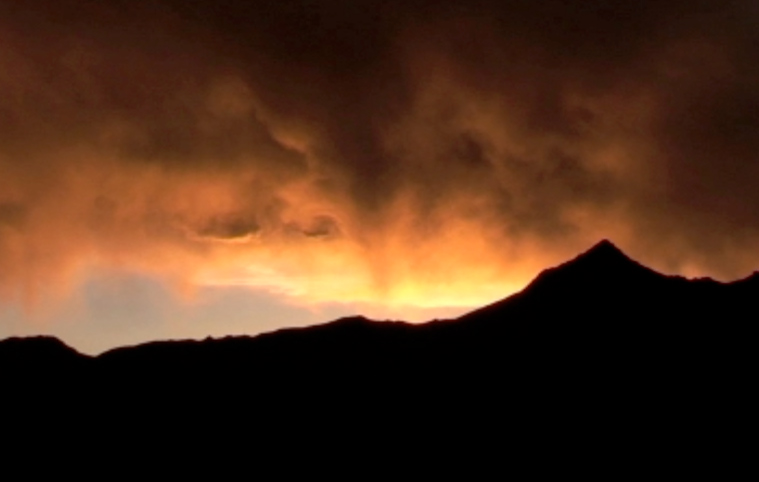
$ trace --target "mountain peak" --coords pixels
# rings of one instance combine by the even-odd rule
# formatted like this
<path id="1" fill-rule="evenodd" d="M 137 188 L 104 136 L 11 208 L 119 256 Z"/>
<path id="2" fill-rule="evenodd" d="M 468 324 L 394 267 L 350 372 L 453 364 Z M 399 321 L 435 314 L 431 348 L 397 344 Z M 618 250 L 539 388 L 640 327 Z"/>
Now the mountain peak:
<path id="1" fill-rule="evenodd" d="M 608 239 L 603 239 L 574 258 L 559 265 L 544 270 L 522 291 L 516 295 L 504 299 L 465 315 L 459 319 L 479 318 L 484 319 L 492 316 L 511 305 L 513 299 L 526 299 L 539 300 L 539 304 L 545 304 L 559 306 L 567 306 L 578 303 L 591 297 L 596 300 L 594 306 L 602 305 L 626 293 L 632 292 L 664 278 L 664 276 L 642 265 L 629 257 Z"/>
<path id="2" fill-rule="evenodd" d="M 581 271 L 593 276 L 606 275 L 612 274 L 619 275 L 632 269 L 639 271 L 642 269 L 646 271 L 651 271 L 629 257 L 608 239 L 603 239 L 586 251 L 578 255 L 578 256 L 554 269 L 564 270 Z"/>
<path id="3" fill-rule="evenodd" d="M 593 269 L 590 267 L 605 267 L 604 271 L 611 269 L 616 270 L 623 266 L 638 265 L 638 263 L 633 260 L 608 239 L 603 239 L 584 252 L 578 255 L 573 259 L 561 265 L 561 267 L 573 266 L 577 265 L 582 266 L 586 269 Z"/>
<path id="4" fill-rule="evenodd" d="M 608 239 L 603 239 L 589 249 L 570 260 L 558 266 L 544 270 L 527 288 L 534 289 L 539 286 L 544 288 L 548 286 L 555 287 L 560 286 L 576 288 L 580 286 L 596 286 L 603 285 L 604 289 L 609 288 L 612 284 L 627 283 L 642 276 L 648 279 L 652 275 L 659 275 L 630 258 Z"/>
<path id="5" fill-rule="evenodd" d="M 578 258 L 589 257 L 609 259 L 618 259 L 631 260 L 621 250 L 608 239 L 603 239 L 597 243 L 587 251 L 581 254 Z"/>

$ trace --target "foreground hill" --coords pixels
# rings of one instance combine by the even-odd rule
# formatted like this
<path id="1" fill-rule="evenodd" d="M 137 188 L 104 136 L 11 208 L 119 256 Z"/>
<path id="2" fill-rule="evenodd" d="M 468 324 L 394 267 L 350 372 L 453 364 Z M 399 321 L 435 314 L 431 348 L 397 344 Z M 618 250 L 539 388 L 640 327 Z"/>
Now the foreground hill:
<path id="1" fill-rule="evenodd" d="M 53 338 L 8 339 L 0 342 L 0 356 L 7 413 L 57 414 L 107 440 L 113 433 L 153 433 L 160 426 L 166 443 L 179 444 L 194 440 L 224 439 L 233 431 L 269 444 L 304 444 L 319 448 L 327 434 L 341 438 L 341 447 L 392 439 L 393 446 L 459 448 L 496 436 L 499 448 L 559 445 L 561 454 L 584 450 L 622 461 L 637 453 L 644 459 L 657 452 L 737 453 L 736 440 L 756 426 L 757 328 L 756 301 L 759 297 L 759 274 L 730 284 L 662 275 L 630 259 L 606 240 L 569 262 L 543 272 L 522 292 L 453 320 L 439 320 L 420 325 L 349 318 L 314 327 L 283 330 L 253 337 L 157 342 L 112 350 L 95 357 L 83 356 Z"/>

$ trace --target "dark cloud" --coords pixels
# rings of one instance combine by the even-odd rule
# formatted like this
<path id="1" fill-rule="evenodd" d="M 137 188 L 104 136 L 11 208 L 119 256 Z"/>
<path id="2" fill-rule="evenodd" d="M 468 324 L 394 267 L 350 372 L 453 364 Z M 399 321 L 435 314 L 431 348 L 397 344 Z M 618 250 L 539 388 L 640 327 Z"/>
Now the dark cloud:
<path id="1" fill-rule="evenodd" d="M 2 203 L 0 206 L 0 226 L 3 226 L 13 228 L 20 228 L 22 225 L 26 216 L 26 211 L 23 205 L 11 203 Z"/>
<path id="2" fill-rule="evenodd" d="M 410 274 L 386 257 L 413 258 L 421 250 L 446 253 L 454 264 L 490 264 L 503 276 L 560 259 L 602 237 L 612 237 L 645 261 L 675 271 L 733 277 L 752 271 L 759 260 L 751 248 L 757 239 L 759 123 L 759 11 L 751 1 L 655 1 L 621 2 L 397 0 L 177 1 L 140 2 L 63 0 L 0 3 L 0 199 L 0 226 L 14 226 L 15 235 L 0 229 L 0 261 L 10 264 L 25 249 L 24 259 L 52 259 L 49 249 L 76 260 L 82 247 L 104 253 L 121 253 L 126 245 L 163 253 L 163 248 L 208 255 L 207 241 L 256 238 L 258 249 L 284 257 L 332 242 L 352 263 L 362 257 L 379 278 L 440 274 L 439 262 L 430 260 Z M 52 228 L 77 242 L 49 241 Z M 467 245 L 478 245 L 483 257 L 476 260 Z M 483 281 L 472 271 L 472 284 Z"/>
<path id="3" fill-rule="evenodd" d="M 245 239 L 257 233 L 260 229 L 256 221 L 237 217 L 231 216 L 226 218 L 216 217 L 212 218 L 206 225 L 199 229 L 197 233 L 200 237 L 213 239 L 228 240 Z"/>
<path id="4" fill-rule="evenodd" d="M 339 225 L 335 219 L 327 215 L 318 215 L 303 225 L 292 225 L 293 229 L 307 237 L 322 238 L 334 236 L 338 236 L 340 233 Z"/>

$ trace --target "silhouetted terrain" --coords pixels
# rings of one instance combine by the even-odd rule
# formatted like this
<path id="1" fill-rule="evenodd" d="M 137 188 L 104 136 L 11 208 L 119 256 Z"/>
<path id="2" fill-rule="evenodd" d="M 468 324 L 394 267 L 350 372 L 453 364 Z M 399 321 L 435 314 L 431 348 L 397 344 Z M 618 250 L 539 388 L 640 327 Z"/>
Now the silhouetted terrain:
<path id="1" fill-rule="evenodd" d="M 341 450 L 368 445 L 429 449 L 443 459 L 474 444 L 507 453 L 560 454 L 576 461 L 577 453 L 634 466 L 660 456 L 673 460 L 677 454 L 698 458 L 727 452 L 737 457 L 748 448 L 738 441 L 756 428 L 756 301 L 759 297 L 759 274 L 731 283 L 663 276 L 631 260 L 606 240 L 571 261 L 543 272 L 522 292 L 453 320 L 414 325 L 401 322 L 376 322 L 357 316 L 310 328 L 288 329 L 253 337 L 157 342 L 111 350 L 96 357 L 84 357 L 54 338 L 8 339 L 0 342 L 0 363 L 6 414 L 23 413 L 68 420 L 73 430 L 82 430 L 102 441 L 131 434 L 155 446 L 229 443 L 230 433 L 243 437 L 243 443 L 322 451 L 334 436 Z"/>

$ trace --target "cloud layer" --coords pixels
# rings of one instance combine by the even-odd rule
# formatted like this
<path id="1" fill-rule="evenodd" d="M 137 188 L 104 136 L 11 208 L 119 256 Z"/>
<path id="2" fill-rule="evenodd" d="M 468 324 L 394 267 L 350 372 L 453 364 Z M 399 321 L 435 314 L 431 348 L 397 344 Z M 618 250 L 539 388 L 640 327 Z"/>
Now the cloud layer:
<path id="1" fill-rule="evenodd" d="M 665 271 L 733 279 L 758 268 L 759 156 L 759 11 L 752 1 L 563 2 L 559 1 L 245 1 L 239 0 L 142 2 L 62 0 L 0 3 L 0 297 L 33 305 L 42 292 L 65 292 L 89 267 L 106 265 L 145 272 L 182 284 L 237 284 L 267 287 L 312 301 L 364 301 L 437 305 L 473 305 L 507 294 L 540 270 L 608 236 L 643 261 Z"/>

